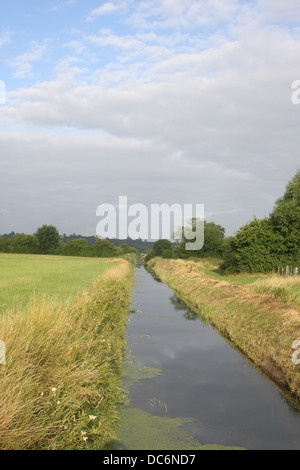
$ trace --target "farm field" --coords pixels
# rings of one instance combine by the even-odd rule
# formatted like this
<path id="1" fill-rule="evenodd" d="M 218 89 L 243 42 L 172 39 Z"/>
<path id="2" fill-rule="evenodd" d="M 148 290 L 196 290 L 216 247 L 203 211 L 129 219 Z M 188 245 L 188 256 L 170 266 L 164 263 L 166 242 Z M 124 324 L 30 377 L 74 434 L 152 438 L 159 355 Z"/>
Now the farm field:
<path id="1" fill-rule="evenodd" d="M 43 298 L 50 298 L 53 300 L 64 301 L 75 296 L 79 292 L 86 288 L 108 269 L 112 267 L 114 263 L 111 259 L 71 257 L 48 255 L 6 254 L 0 253 L 0 313 L 7 309 L 17 309 L 24 308 L 29 302 L 41 300 Z"/>
<path id="2" fill-rule="evenodd" d="M 118 409 L 124 395 L 121 386 L 121 379 L 125 338 L 134 272 L 134 264 L 122 259 L 95 259 L 32 255 L 6 255 L 0 254 L 0 278 L 1 306 L 0 339 L 5 345 L 5 362 L 0 364 L 0 450 L 54 450 L 103 449 L 117 434 Z"/>

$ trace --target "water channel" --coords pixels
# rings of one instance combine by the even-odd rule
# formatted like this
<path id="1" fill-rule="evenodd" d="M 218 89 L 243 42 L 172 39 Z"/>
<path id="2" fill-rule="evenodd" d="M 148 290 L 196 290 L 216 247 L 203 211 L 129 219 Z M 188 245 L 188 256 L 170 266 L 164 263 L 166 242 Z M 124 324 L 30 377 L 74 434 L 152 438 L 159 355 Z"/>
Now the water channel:
<path id="1" fill-rule="evenodd" d="M 137 265 L 132 296 L 132 311 L 127 329 L 128 341 L 127 362 L 125 369 L 124 385 L 128 391 L 128 401 L 122 410 L 120 442 L 118 449 L 164 450 L 241 448 L 251 450 L 300 450 L 300 411 L 293 402 L 257 370 L 214 329 L 191 311 L 184 302 L 179 299 L 169 287 L 154 277 L 141 265 Z"/>

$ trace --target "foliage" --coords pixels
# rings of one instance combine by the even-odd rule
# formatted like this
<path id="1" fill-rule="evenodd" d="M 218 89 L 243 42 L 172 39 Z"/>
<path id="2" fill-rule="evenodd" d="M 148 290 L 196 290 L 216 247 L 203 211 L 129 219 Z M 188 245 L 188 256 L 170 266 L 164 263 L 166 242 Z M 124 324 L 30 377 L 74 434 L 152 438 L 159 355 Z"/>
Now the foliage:
<path id="1" fill-rule="evenodd" d="M 235 237 L 230 239 L 226 245 L 227 252 L 224 251 L 225 265 L 228 271 L 235 272 L 245 271 L 252 272 L 268 272 L 274 269 L 278 264 L 278 257 L 273 255 L 278 239 L 278 235 L 274 233 L 268 219 L 259 220 L 255 219 L 244 226 L 238 231 Z"/>
<path id="2" fill-rule="evenodd" d="M 277 200 L 274 208 L 270 216 L 270 223 L 272 226 L 275 233 L 278 234 L 278 243 L 276 249 L 276 251 L 281 258 L 288 264 L 300 259 L 300 169 L 293 178 L 287 185 L 283 197 Z"/>
<path id="3" fill-rule="evenodd" d="M 78 238 L 80 239 L 74 239 L 69 241 L 63 245 L 62 250 L 62 254 L 65 256 L 87 256 L 88 252 L 88 245 L 86 240 L 82 238 Z"/>
<path id="4" fill-rule="evenodd" d="M 137 256 L 138 249 L 123 242 L 117 246 L 111 241 L 107 239 L 102 239 L 95 237 L 79 237 L 75 234 L 68 237 L 64 234 L 61 238 L 56 227 L 50 225 L 44 225 L 37 229 L 36 235 L 16 234 L 13 232 L 4 235 L 0 237 L 0 253 L 48 254 L 53 254 L 66 256 L 97 257 L 116 257 Z"/>
<path id="5" fill-rule="evenodd" d="M 41 254 L 47 254 L 53 252 L 55 248 L 59 246 L 60 239 L 59 234 L 56 228 L 52 225 L 44 225 L 38 229 L 36 233 L 37 244 Z"/>
<path id="6" fill-rule="evenodd" d="M 20 253 L 29 254 L 29 253 L 33 254 L 39 252 L 38 242 L 36 237 L 32 235 L 28 235 L 21 233 L 23 234 L 15 234 L 10 237 L 4 237 L 0 239 L 0 252 L 13 253 Z"/>
<path id="7" fill-rule="evenodd" d="M 192 219 L 188 222 L 187 227 L 182 227 L 181 234 L 182 232 L 181 239 L 174 251 L 175 256 L 180 258 L 201 257 L 199 258 L 208 257 L 217 257 L 221 255 L 223 245 L 225 230 L 222 226 L 218 225 L 213 222 L 204 221 L 204 244 L 201 249 L 192 251 L 186 250 L 186 244 L 191 241 L 186 235 L 187 232 L 191 234 L 196 231 L 196 219 Z"/>
<path id="8" fill-rule="evenodd" d="M 227 271 L 232 272 L 248 271 L 249 272 L 269 272 L 279 267 L 289 265 L 300 266 L 300 169 L 287 185 L 283 197 L 277 200 L 274 208 L 269 217 L 261 220 L 255 219 L 239 229 L 233 238 L 229 239 L 224 246 L 223 256 L 225 261 L 223 266 Z"/>
<path id="9" fill-rule="evenodd" d="M 165 239 L 161 239 L 154 242 L 153 247 L 148 253 L 145 258 L 146 262 L 153 258 L 157 256 L 162 256 L 164 252 L 164 257 L 168 258 L 169 257 L 171 258 L 173 255 L 172 248 L 172 244 L 169 240 Z"/>
<path id="10" fill-rule="evenodd" d="M 122 255 L 122 251 L 119 247 L 115 247 L 113 243 L 105 239 L 97 238 L 96 243 L 90 246 L 89 249 L 89 256 L 96 257 L 113 257 Z"/>

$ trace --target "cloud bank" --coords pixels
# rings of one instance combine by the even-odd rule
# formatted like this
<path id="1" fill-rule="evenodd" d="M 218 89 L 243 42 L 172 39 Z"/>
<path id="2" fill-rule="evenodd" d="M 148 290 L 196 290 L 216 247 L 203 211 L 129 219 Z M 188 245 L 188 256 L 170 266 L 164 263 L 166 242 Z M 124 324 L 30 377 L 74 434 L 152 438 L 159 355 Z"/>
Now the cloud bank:
<path id="1" fill-rule="evenodd" d="M 27 44 L 18 43 L 18 53 L 11 55 L 11 41 L 17 42 L 18 31 L 9 34 L 0 31 L 0 48 L 8 50 L 5 64 L 7 76 L 7 104 L 0 108 L 0 142 L 1 174 L 0 205 L 7 210 L 1 212 L 1 232 L 16 231 L 32 232 L 43 223 L 54 223 L 62 233 L 94 234 L 97 222 L 95 212 L 98 205 L 104 203 L 117 203 L 119 195 L 127 195 L 130 203 L 180 203 L 205 204 L 206 218 L 221 224 L 229 235 L 254 216 L 266 217 L 299 165 L 299 107 L 291 104 L 292 82 L 300 77 L 300 46 L 299 8 L 296 1 L 280 1 L 158 0 L 150 3 L 125 0 L 100 4 L 91 9 L 79 7 L 77 2 L 69 3 L 70 23 L 57 28 L 53 18 L 53 31 L 31 33 Z M 60 15 L 60 9 L 56 8 L 52 15 Z"/>

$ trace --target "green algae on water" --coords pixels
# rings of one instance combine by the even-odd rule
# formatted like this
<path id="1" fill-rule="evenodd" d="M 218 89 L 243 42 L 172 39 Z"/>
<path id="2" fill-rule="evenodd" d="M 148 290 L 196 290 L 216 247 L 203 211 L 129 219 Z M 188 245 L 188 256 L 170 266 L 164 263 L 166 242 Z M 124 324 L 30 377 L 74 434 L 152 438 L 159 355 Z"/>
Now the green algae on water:
<path id="1" fill-rule="evenodd" d="M 239 447 L 227 447 L 222 445 L 212 444 L 203 445 L 181 428 L 183 424 L 194 421 L 192 418 L 180 419 L 181 418 L 160 417 L 151 415 L 143 410 L 136 408 L 124 407 L 121 413 L 121 417 L 118 449 L 139 450 L 225 450 L 244 450 Z"/>
<path id="2" fill-rule="evenodd" d="M 123 380 L 125 388 L 130 388 L 134 384 L 140 380 L 143 379 L 153 378 L 157 376 L 162 374 L 162 370 L 157 368 L 145 366 L 140 366 L 130 363 L 126 363 L 124 367 L 124 376 Z"/>

